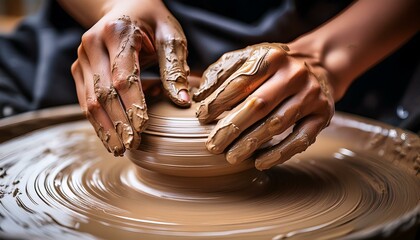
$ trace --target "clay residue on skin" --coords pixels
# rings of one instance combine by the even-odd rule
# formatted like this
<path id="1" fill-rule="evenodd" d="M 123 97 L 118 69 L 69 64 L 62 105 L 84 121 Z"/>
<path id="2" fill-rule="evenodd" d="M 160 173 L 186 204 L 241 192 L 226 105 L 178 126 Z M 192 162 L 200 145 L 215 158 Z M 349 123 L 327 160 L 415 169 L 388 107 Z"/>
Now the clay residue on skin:
<path id="1" fill-rule="evenodd" d="M 130 125 L 126 124 L 125 124 L 121 121 L 116 121 L 118 122 L 114 122 L 114 127 L 118 135 L 119 135 L 122 137 L 122 141 L 125 147 L 128 149 L 130 148 L 132 143 L 134 134 L 132 129 Z"/>
<path id="2" fill-rule="evenodd" d="M 102 126 L 98 124 L 100 126 L 98 127 L 93 127 L 98 130 L 96 131 L 97 135 L 104 145 L 106 149 L 110 152 L 112 150 L 109 143 L 110 138 L 110 134 L 109 131 L 107 131 L 105 132 Z"/>
<path id="3" fill-rule="evenodd" d="M 127 149 L 137 148 L 140 143 L 140 138 L 139 134 L 146 126 L 148 118 L 147 113 L 147 108 L 144 95 L 140 83 L 139 78 L 140 70 L 138 64 L 138 53 L 142 47 L 144 37 L 140 28 L 127 16 L 124 16 L 118 19 L 124 23 L 116 23 L 121 25 L 122 30 L 119 37 L 121 40 L 120 49 L 114 60 L 112 67 L 112 72 L 114 84 L 118 84 L 119 88 L 117 90 L 125 109 L 127 120 L 132 128 L 124 127 L 127 131 L 123 133 L 122 137 L 126 136 L 130 136 L 130 131 L 133 131 L 133 137 L 129 137 L 124 140 L 124 144 Z M 123 98 L 122 96 L 128 96 L 128 99 Z M 127 139 L 133 139 L 130 141 Z"/>
<path id="4" fill-rule="evenodd" d="M 103 134 L 98 135 L 102 141 L 102 142 L 106 141 L 109 146 L 110 151 L 116 156 L 121 156 L 125 150 L 121 143 L 125 146 L 131 146 L 133 139 L 133 133 L 131 127 L 127 127 L 129 125 L 125 123 L 123 124 L 127 126 L 122 126 L 119 122 L 121 121 L 117 121 L 113 123 L 115 131 L 116 131 L 121 141 L 116 137 L 110 137 L 110 133 L 103 135 Z M 121 113 L 121 105 L 119 101 L 117 92 L 113 86 L 107 87 L 102 86 L 99 74 L 94 74 L 94 90 L 97 98 L 101 105 L 108 113 L 109 115 L 113 110 L 115 115 L 120 111 Z M 120 118 L 125 118 L 125 116 L 120 116 Z M 101 137 L 105 137 L 107 139 L 102 139 Z"/>
<path id="5" fill-rule="evenodd" d="M 248 95 L 249 95 L 251 90 L 263 83 L 266 79 L 264 76 L 268 66 L 265 64 L 265 57 L 271 49 L 263 45 L 251 51 L 251 55 L 243 65 L 216 89 L 213 93 L 200 103 L 196 115 L 200 122 L 204 124 L 208 123 L 216 119 L 223 112 L 231 108 L 232 103 L 236 102 Z M 258 72 L 262 75 L 257 78 L 253 77 Z M 238 89 L 243 89 L 243 91 L 238 91 Z"/>
<path id="6" fill-rule="evenodd" d="M 284 121 L 286 119 L 294 119 L 296 122 L 299 118 L 299 114 L 296 114 L 297 110 L 290 109 L 284 113 L 279 113 L 277 108 L 276 110 L 272 111 L 265 121 L 255 127 L 249 132 L 243 136 L 236 142 L 229 149 L 226 154 L 226 159 L 232 164 L 237 164 L 250 157 L 254 154 L 254 152 L 264 144 L 269 141 L 274 137 L 284 132 L 288 126 Z"/>
<path id="7" fill-rule="evenodd" d="M 100 139 L 107 151 L 111 153 L 113 149 L 110 146 L 110 142 L 109 144 L 110 139 L 110 135 L 109 131 L 104 131 L 104 130 L 103 126 L 96 121 L 90 113 L 86 112 L 85 111 L 85 115 L 95 130 L 96 133 L 99 139 Z"/>
<path id="8" fill-rule="evenodd" d="M 209 136 L 209 140 L 206 142 L 206 146 L 209 151 L 214 154 L 219 154 L 223 152 L 224 148 L 224 146 L 226 146 L 234 139 L 238 136 L 239 136 L 241 131 L 234 123 L 230 122 L 217 127 L 217 131 L 213 133 Z"/>
<path id="9" fill-rule="evenodd" d="M 143 131 L 147 126 L 147 124 L 149 117 L 148 117 L 146 104 L 140 105 L 134 104 L 129 108 L 127 110 L 127 115 L 129 119 L 132 123 L 135 128 L 135 131 L 139 132 L 139 133 Z"/>
<path id="10" fill-rule="evenodd" d="M 261 103 L 259 102 L 258 98 L 251 96 L 243 105 L 239 105 L 237 108 L 233 109 L 229 115 L 219 121 L 213 130 L 209 135 L 208 140 L 206 143 L 207 148 L 210 152 L 214 154 L 218 154 L 222 153 L 229 144 L 240 135 L 242 131 L 252 124 L 253 116 L 261 107 Z"/>
<path id="11" fill-rule="evenodd" d="M 274 135 L 278 134 L 278 131 L 281 127 L 279 123 L 281 121 L 278 116 L 274 115 L 267 118 L 267 120 L 265 121 L 250 133 L 247 134 L 240 139 L 230 148 L 226 154 L 226 160 L 232 164 L 235 164 L 241 162 L 246 159 L 252 156 L 253 153 L 263 144 L 271 140 Z"/>
<path id="12" fill-rule="evenodd" d="M 320 86 L 321 90 L 325 96 L 326 96 L 330 99 L 333 99 L 332 94 L 333 96 L 330 85 L 326 77 L 327 76 L 322 75 L 318 75 L 314 73 L 306 62 L 304 62 L 305 67 L 307 68 L 309 73 L 313 75 L 317 80 Z"/>
<path id="13" fill-rule="evenodd" d="M 314 142 L 310 142 L 307 134 L 299 131 L 300 132 L 293 132 L 290 137 L 294 141 L 285 141 L 284 143 L 274 146 L 270 148 L 265 152 L 261 154 L 257 157 L 255 161 L 255 165 L 258 170 L 264 170 L 268 169 L 273 166 L 283 163 L 294 155 L 303 152 Z"/>
<path id="14" fill-rule="evenodd" d="M 155 44 L 159 45 L 158 46 L 158 53 L 159 59 L 160 73 L 162 80 L 163 85 L 169 96 L 173 102 L 180 106 L 185 107 L 189 107 L 191 104 L 191 102 L 184 101 L 179 98 L 180 91 L 184 91 L 188 92 L 188 84 L 187 77 L 190 71 L 188 66 L 186 60 L 187 47 L 185 37 L 181 36 L 173 36 Z"/>
<path id="15" fill-rule="evenodd" d="M 235 52 L 223 55 L 221 59 L 209 66 L 207 70 L 203 74 L 203 81 L 201 84 L 199 89 L 194 93 L 193 97 L 194 101 L 199 102 L 203 100 L 207 97 L 213 92 L 231 75 L 245 62 L 251 52 L 251 48 L 248 48 L 244 51 L 235 51 Z"/>

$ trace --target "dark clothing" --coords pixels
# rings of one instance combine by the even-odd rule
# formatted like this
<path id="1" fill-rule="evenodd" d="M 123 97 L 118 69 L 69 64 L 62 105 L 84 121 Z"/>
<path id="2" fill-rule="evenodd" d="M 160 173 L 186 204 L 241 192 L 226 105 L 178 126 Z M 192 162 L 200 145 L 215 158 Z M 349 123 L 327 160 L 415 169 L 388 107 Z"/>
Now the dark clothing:
<path id="1" fill-rule="evenodd" d="M 167 0 L 166 5 L 182 25 L 187 38 L 189 51 L 188 62 L 192 72 L 201 72 L 226 52 L 262 42 L 288 42 L 320 25 L 338 13 L 350 4 L 349 0 L 334 1 L 330 0 L 313 1 L 309 0 L 233 0 L 229 1 L 213 0 Z M 47 1 L 43 9 L 36 15 L 25 20 L 12 35 L 0 36 L 0 116 L 19 113 L 32 110 L 77 102 L 75 87 L 70 72 L 71 63 L 76 59 L 77 47 L 84 29 L 68 16 L 55 1 Z M 398 51 L 355 81 L 344 98 L 336 106 L 336 110 L 353 113 L 382 121 L 414 131 L 419 131 L 420 101 L 420 85 L 419 38 L 418 34 Z"/>
<path id="2" fill-rule="evenodd" d="M 29 17 L 21 23 L 13 34 L 4 36 L 0 36 L 0 116 L 14 114 L 54 106 L 73 103 L 77 102 L 75 86 L 70 73 L 70 67 L 77 57 L 77 49 L 81 36 L 84 30 L 61 9 L 55 1 L 51 1 L 42 8 L 38 14 Z"/>

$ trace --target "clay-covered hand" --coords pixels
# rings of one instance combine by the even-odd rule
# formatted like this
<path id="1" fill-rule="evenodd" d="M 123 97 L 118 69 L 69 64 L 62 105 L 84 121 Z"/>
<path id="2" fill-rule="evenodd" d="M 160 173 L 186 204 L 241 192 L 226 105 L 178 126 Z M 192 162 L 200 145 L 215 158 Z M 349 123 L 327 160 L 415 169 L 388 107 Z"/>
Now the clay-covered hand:
<path id="1" fill-rule="evenodd" d="M 251 157 L 255 159 L 256 169 L 263 170 L 290 159 L 293 155 L 306 150 L 315 140 L 319 132 L 328 125 L 334 113 L 334 102 L 330 85 L 328 79 L 328 72 L 318 64 L 316 60 L 298 53 L 294 53 L 287 45 L 278 43 L 263 43 L 251 46 L 244 49 L 227 53 L 205 71 L 203 75 L 201 86 L 194 96 L 194 100 L 201 102 L 197 110 L 197 116 L 200 122 L 204 124 L 215 120 L 226 111 L 231 110 L 226 116 L 219 120 L 216 126 L 209 135 L 206 146 L 209 151 L 215 154 L 220 154 L 226 150 L 226 157 L 228 162 L 235 164 Z M 293 125 L 293 132 L 278 143 L 265 148 L 260 148 L 263 144 L 268 143 L 273 137 L 282 133 Z"/>
<path id="2" fill-rule="evenodd" d="M 146 103 L 140 80 L 140 69 L 144 67 L 158 62 L 164 88 L 171 99 L 179 106 L 189 107 L 191 103 L 189 98 L 187 77 L 189 73 L 189 68 L 186 62 L 187 52 L 187 43 L 182 29 L 179 24 L 160 1 L 114 1 L 115 5 L 83 35 L 81 43 L 78 49 L 78 58 L 72 66 L 72 73 L 76 84 L 78 99 L 81 107 L 107 149 L 116 156 L 122 155 L 126 149 L 136 149 L 140 143 L 140 134 L 144 129 L 148 120 Z"/>

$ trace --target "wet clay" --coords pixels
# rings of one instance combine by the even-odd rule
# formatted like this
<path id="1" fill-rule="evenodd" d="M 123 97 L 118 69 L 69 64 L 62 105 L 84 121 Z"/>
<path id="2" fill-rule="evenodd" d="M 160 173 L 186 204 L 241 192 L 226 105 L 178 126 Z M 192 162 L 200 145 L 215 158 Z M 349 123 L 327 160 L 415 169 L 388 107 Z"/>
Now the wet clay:
<path id="1" fill-rule="evenodd" d="M 126 158 L 114 158 L 101 145 L 87 121 L 72 122 L 40 130 L 6 142 L 0 145 L 0 233 L 3 239 L 9 237 L 28 239 L 41 238 L 82 239 L 342 239 L 391 238 L 418 226 L 420 183 L 418 174 L 420 141 L 418 136 L 407 132 L 353 117 L 337 114 L 327 129 L 320 134 L 316 143 L 303 153 L 296 156 L 286 163 L 262 172 L 254 170 L 253 165 L 246 165 L 246 161 L 223 173 L 220 166 L 227 166 L 223 156 L 206 154 L 204 145 L 200 147 L 193 143 L 205 140 L 212 127 L 196 128 L 194 124 L 200 126 L 190 110 L 169 113 L 172 105 L 157 105 L 161 108 L 150 107 L 150 125 L 143 135 L 145 146 L 138 151 L 146 155 L 135 155 L 136 151 L 130 151 L 131 159 L 147 162 L 145 168 L 140 168 Z M 194 174 L 195 170 L 204 173 L 201 177 Z M 176 124 L 169 124 L 169 117 Z"/>
<path id="2" fill-rule="evenodd" d="M 245 161 L 241 164 L 233 166 L 226 161 L 224 154 L 213 154 L 208 151 L 205 144 L 208 136 L 214 127 L 214 124 L 202 125 L 194 116 L 197 103 L 192 103 L 191 108 L 183 109 L 178 108 L 168 101 L 163 100 L 155 103 L 148 113 L 150 117 L 148 127 L 142 135 L 142 143 L 138 150 L 131 150 L 127 152 L 127 157 L 135 163 L 145 169 L 152 171 L 170 175 L 190 177 L 202 177 L 226 175 L 240 172 L 254 167 L 252 161 Z"/>

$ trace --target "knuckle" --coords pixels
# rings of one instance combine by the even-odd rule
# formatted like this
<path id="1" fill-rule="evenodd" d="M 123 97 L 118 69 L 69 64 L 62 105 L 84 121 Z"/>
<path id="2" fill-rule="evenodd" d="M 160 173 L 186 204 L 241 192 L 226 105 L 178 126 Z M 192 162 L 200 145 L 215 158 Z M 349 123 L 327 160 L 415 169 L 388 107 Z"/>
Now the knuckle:
<path id="1" fill-rule="evenodd" d="M 270 132 L 277 133 L 284 125 L 281 117 L 277 115 L 276 115 L 272 117 L 268 120 L 268 125 Z"/>
<path id="2" fill-rule="evenodd" d="M 267 57 L 271 60 L 273 61 L 277 61 L 285 57 L 286 55 L 285 51 L 282 49 L 278 47 L 271 47 L 269 53 Z"/>
<path id="3" fill-rule="evenodd" d="M 245 91 L 249 91 L 248 87 L 250 87 L 249 85 L 249 81 L 248 81 L 246 76 L 241 75 L 237 77 L 232 81 L 232 83 L 231 84 L 236 86 L 238 90 L 239 89 L 245 89 Z"/>
<path id="4" fill-rule="evenodd" d="M 87 107 L 86 116 L 88 117 L 95 113 L 96 112 L 101 108 L 101 105 L 97 98 L 88 98 L 86 102 Z"/>
<path id="5" fill-rule="evenodd" d="M 104 24 L 103 29 L 103 31 L 106 33 L 113 33 L 117 32 L 117 29 L 119 29 L 119 25 L 123 24 L 118 21 L 108 21 Z"/>
<path id="6" fill-rule="evenodd" d="M 253 97 L 252 97 L 249 103 L 255 112 L 259 113 L 260 114 L 264 114 L 266 113 L 269 106 L 269 101 L 259 96 L 255 96 Z"/>
<path id="7" fill-rule="evenodd" d="M 77 50 L 77 54 L 80 60 L 84 55 L 84 49 L 82 45 L 83 44 L 79 45 L 78 49 Z"/>
<path id="8" fill-rule="evenodd" d="M 307 79 L 310 75 L 310 71 L 309 70 L 304 64 L 300 63 L 296 63 L 296 68 L 295 75 L 299 78 Z"/>
<path id="9" fill-rule="evenodd" d="M 117 19 L 119 20 L 109 21 L 104 24 L 102 28 L 102 32 L 104 33 L 105 38 L 119 38 L 119 40 L 122 36 L 132 38 L 132 42 L 135 44 L 134 48 L 139 50 L 140 45 L 139 45 L 142 41 L 142 36 L 141 32 L 140 27 L 135 24 L 128 19 Z"/>
<path id="10" fill-rule="evenodd" d="M 127 31 L 128 28 L 132 28 L 135 29 L 136 25 L 131 22 L 131 20 L 127 19 L 115 19 L 117 20 L 113 20 L 105 22 L 102 28 L 102 31 L 108 34 L 123 33 L 121 32 Z"/>
<path id="11" fill-rule="evenodd" d="M 79 66 L 79 65 L 78 61 L 75 61 L 71 66 L 71 73 L 73 76 L 74 77 L 76 76 Z"/>
<path id="12" fill-rule="evenodd" d="M 296 61 L 291 61 L 289 66 L 290 72 L 290 81 L 288 81 L 288 86 L 286 87 L 290 87 L 298 85 L 302 85 L 304 86 L 308 84 L 309 72 L 309 70 L 302 64 Z"/>
<path id="13" fill-rule="evenodd" d="M 129 87 L 129 83 L 127 79 L 121 76 L 119 76 L 114 79 L 113 80 L 112 84 L 114 88 L 118 91 L 121 91 L 127 89 Z"/>
<path id="14" fill-rule="evenodd" d="M 185 37 L 179 36 L 168 36 L 164 38 L 160 40 L 159 39 L 160 44 L 164 45 L 175 46 L 180 45 L 184 45 L 184 47 L 187 43 L 187 41 Z"/>
<path id="15" fill-rule="evenodd" d="M 95 86 L 95 90 L 96 100 L 99 104 L 100 105 L 101 103 L 105 103 L 108 97 L 108 96 L 112 95 L 112 89 L 108 87 L 100 86 Z"/>
<path id="16" fill-rule="evenodd" d="M 99 38 L 97 34 L 96 34 L 92 31 L 88 31 L 82 35 L 82 45 L 87 46 L 93 45 L 97 43 Z"/>

